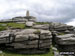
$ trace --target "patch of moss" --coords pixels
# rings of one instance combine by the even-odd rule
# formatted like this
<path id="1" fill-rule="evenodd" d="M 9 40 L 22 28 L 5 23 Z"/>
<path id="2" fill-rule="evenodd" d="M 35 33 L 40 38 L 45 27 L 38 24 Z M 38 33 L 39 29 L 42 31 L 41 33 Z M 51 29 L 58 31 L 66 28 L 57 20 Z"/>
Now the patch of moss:
<path id="1" fill-rule="evenodd" d="M 63 33 L 59 33 L 58 35 L 65 35 L 65 33 L 61 32 Z"/>
<path id="2" fill-rule="evenodd" d="M 50 24 L 47 22 L 37 22 L 34 24 Z"/>
<path id="3" fill-rule="evenodd" d="M 40 34 L 40 30 L 38 30 L 33 33 L 35 34 Z"/>
<path id="4" fill-rule="evenodd" d="M 6 30 L 6 27 L 2 26 L 0 26 L 0 31 L 5 30 Z"/>

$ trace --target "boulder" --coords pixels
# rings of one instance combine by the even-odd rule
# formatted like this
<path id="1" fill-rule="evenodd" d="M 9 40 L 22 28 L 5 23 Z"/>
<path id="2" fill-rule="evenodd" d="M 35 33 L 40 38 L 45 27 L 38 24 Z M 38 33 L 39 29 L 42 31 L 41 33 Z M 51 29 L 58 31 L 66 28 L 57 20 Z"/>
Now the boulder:
<path id="1" fill-rule="evenodd" d="M 30 27 L 34 25 L 34 22 L 30 21 L 28 21 L 27 23 L 26 21 L 26 26 Z"/>

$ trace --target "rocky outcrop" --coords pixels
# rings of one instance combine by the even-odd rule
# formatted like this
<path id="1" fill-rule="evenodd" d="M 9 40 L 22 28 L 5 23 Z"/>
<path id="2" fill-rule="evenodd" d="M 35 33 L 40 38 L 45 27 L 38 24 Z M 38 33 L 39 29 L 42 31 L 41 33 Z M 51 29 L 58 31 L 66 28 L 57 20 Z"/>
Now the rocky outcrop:
<path id="1" fill-rule="evenodd" d="M 21 32 L 14 33 L 16 34 L 16 37 L 15 42 L 17 43 L 13 43 L 11 44 L 15 47 L 13 48 L 50 48 L 51 43 L 51 39 L 52 37 L 50 31 L 41 30 L 31 29 L 26 29 Z M 40 33 L 37 32 L 40 31 Z M 38 33 L 35 33 L 36 32 Z M 45 34 L 46 34 L 46 35 L 45 36 Z M 18 45 L 17 46 L 17 44 L 18 44 Z"/>
<path id="2" fill-rule="evenodd" d="M 60 44 L 64 45 L 62 44 L 67 45 L 75 44 L 75 35 L 73 34 L 67 34 L 58 36 L 57 37 L 56 41 L 57 40 L 56 42 L 59 44 Z"/>
<path id="3" fill-rule="evenodd" d="M 32 49 L 34 48 L 39 50 L 39 54 L 40 52 L 39 48 L 40 49 L 45 49 L 49 50 L 49 49 L 51 46 L 52 44 L 53 46 L 57 45 L 56 48 L 57 46 L 58 50 L 64 52 L 65 51 L 69 52 L 70 51 L 74 51 L 75 53 L 75 27 L 66 25 L 66 24 L 59 23 L 47 22 L 48 23 L 42 22 L 43 23 L 39 22 L 36 22 L 36 17 L 30 16 L 28 10 L 26 15 L 28 15 L 23 17 L 22 16 L 11 18 L 13 19 L 8 20 L 4 20 L 0 21 L 1 23 L 5 22 L 3 23 L 13 22 L 20 23 L 24 23 L 26 28 L 27 29 L 13 29 L 12 26 L 10 30 L 8 26 L 8 30 L 0 31 L 0 48 L 1 46 L 1 45 L 8 46 L 10 46 L 14 48 L 15 49 L 31 49 L 33 50 L 29 52 L 37 52 L 37 50 L 35 51 Z M 1 26 L 7 26 L 7 24 L 1 24 Z"/>
<path id="4" fill-rule="evenodd" d="M 59 23 L 55 23 L 51 22 L 49 28 L 50 26 L 50 30 L 52 30 L 60 32 L 66 32 L 67 29 L 69 34 L 70 33 L 74 31 L 74 27 L 66 24 Z"/>
<path id="5" fill-rule="evenodd" d="M 62 52 L 66 51 L 67 52 L 75 52 L 75 35 L 73 34 L 66 34 L 64 35 L 56 36 L 56 42 L 58 46 L 58 50 Z"/>
<path id="6" fill-rule="evenodd" d="M 22 29 L 22 30 L 17 30 L 17 29 L 16 30 L 12 30 L 12 31 L 4 31 L 4 32 L 8 32 L 8 33 L 5 33 L 5 35 L 2 35 L 0 36 L 0 43 L 5 43 L 8 44 L 9 43 L 9 40 L 11 44 L 10 44 L 10 46 L 13 46 L 15 49 L 21 49 L 21 48 L 50 48 L 51 45 L 51 38 L 53 37 L 51 36 L 51 32 L 47 30 L 38 30 L 38 29 Z M 13 36 L 11 35 L 11 37 L 9 37 L 10 32 L 11 32 L 11 34 L 13 33 L 15 35 L 14 37 L 16 38 L 13 40 L 13 38 L 12 38 Z M 3 34 L 2 32 L 0 32 L 1 34 Z M 3 42 L 1 42 L 2 40 Z M 9 33 L 9 34 L 8 34 Z M 7 34 L 8 34 L 8 35 Z M 10 38 L 10 39 L 9 38 Z M 12 41 L 13 41 L 13 42 Z M 12 42 L 12 43 L 11 42 Z"/>

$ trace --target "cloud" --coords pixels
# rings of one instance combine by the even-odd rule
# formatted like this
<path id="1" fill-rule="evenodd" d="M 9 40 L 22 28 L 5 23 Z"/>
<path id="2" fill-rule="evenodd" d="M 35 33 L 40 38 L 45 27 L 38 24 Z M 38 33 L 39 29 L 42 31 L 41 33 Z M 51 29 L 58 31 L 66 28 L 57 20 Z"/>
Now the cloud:
<path id="1" fill-rule="evenodd" d="M 37 20 L 40 21 L 45 21 L 60 22 L 65 23 L 72 22 L 73 22 L 73 21 L 75 18 L 74 14 L 75 16 L 75 5 L 74 7 L 75 3 L 75 0 L 42 0 L 44 1 L 40 0 L 0 0 L 0 19 L 6 19 L 18 16 L 25 16 L 26 12 L 26 10 L 29 10 L 30 11 L 30 15 L 37 17 Z M 70 24 L 72 23 L 68 23 Z"/>
<path id="2" fill-rule="evenodd" d="M 68 25 L 70 25 L 75 26 L 75 19 L 72 20 L 72 21 L 65 23 Z"/>

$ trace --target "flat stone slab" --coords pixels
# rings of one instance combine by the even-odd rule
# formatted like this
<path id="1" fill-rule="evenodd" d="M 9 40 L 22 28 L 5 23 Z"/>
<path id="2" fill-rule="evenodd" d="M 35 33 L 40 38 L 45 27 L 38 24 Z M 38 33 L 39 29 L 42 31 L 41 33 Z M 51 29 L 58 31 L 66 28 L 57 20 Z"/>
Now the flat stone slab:
<path id="1" fill-rule="evenodd" d="M 45 24 L 41 25 L 34 25 L 33 28 L 38 29 L 49 29 L 49 24 Z"/>

